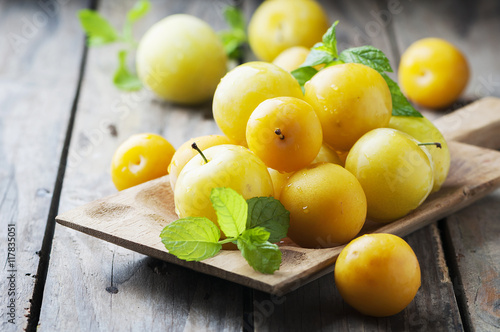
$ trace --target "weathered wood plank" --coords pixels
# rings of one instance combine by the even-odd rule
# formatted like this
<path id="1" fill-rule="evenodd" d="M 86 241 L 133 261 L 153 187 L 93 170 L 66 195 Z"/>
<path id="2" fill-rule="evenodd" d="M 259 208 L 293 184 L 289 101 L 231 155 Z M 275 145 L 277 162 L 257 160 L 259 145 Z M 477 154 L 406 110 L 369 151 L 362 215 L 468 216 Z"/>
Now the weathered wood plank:
<path id="1" fill-rule="evenodd" d="M 489 148 L 492 149 L 500 149 L 500 99 L 493 97 L 487 97 L 479 100 L 465 107 L 450 114 L 445 115 L 439 118 L 435 123 L 437 127 L 447 140 L 452 140 Z"/>
<path id="2" fill-rule="evenodd" d="M 497 33 L 500 29 L 500 6 L 494 1 L 438 1 L 407 2 L 407 9 L 394 19 L 394 32 L 400 52 L 404 51 L 413 41 L 425 37 L 433 36 L 443 38 L 455 44 L 465 53 L 471 68 L 471 80 L 462 99 L 474 99 L 484 96 L 500 96 L 500 65 L 495 56 L 500 50 Z M 446 243 L 447 263 L 452 267 L 451 274 L 466 330 L 489 331 L 500 328 L 500 318 L 497 301 L 500 290 L 500 284 L 488 280 L 498 280 L 498 271 L 496 267 L 500 265 L 497 241 L 500 235 L 498 224 L 498 192 L 446 219 L 442 225 L 448 235 Z M 497 118 L 484 117 L 482 112 L 488 108 L 488 99 L 481 105 L 471 105 L 458 114 L 443 117 L 439 122 L 447 127 L 457 139 L 498 149 L 499 132 L 489 131 L 490 135 L 479 141 L 474 129 L 461 130 L 473 118 L 480 118 L 474 121 L 493 124 L 499 123 Z M 435 117 L 442 115 L 434 112 Z"/>
<path id="3" fill-rule="evenodd" d="M 466 309 L 464 316 L 466 326 L 475 331 L 489 331 L 500 330 L 500 244 L 499 240 L 500 230 L 500 189 L 486 198 L 446 219 L 446 241 L 449 245 L 448 249 L 453 263 L 451 268 L 457 296 Z"/>
<path id="4" fill-rule="evenodd" d="M 41 249 L 48 217 L 55 212 L 50 210 L 57 179 L 58 169 L 73 101 L 76 93 L 84 47 L 84 38 L 74 18 L 75 10 L 87 6 L 87 1 L 58 2 L 54 1 L 2 1 L 0 5 L 0 110 L 0 253 L 3 268 L 0 277 L 0 331 L 20 331 L 26 326 L 30 311 L 31 301 L 37 277 L 37 270 L 40 258 L 36 253 Z"/>
<path id="5" fill-rule="evenodd" d="M 69 330 L 94 331 L 125 330 L 160 330 L 177 331 L 186 329 L 229 330 L 241 330 L 243 311 L 242 287 L 198 274 L 180 267 L 151 259 L 133 252 L 62 227 L 56 227 L 49 272 L 40 321 L 40 331 Z M 121 93 L 114 88 L 110 80 L 116 64 L 116 46 L 90 49 L 83 83 L 61 200 L 60 212 L 115 192 L 109 173 L 109 167 L 112 155 L 120 143 L 133 133 L 152 132 L 161 134 L 177 147 L 190 137 L 219 132 L 211 117 L 210 104 L 195 108 L 186 108 L 162 102 L 145 92 Z M 193 14 L 211 23 L 216 30 L 226 27 L 221 14 L 224 1 L 179 1 L 153 1 L 151 13 L 138 25 L 137 34 L 139 38 L 151 24 L 168 15 L 181 12 Z M 98 5 L 99 11 L 119 27 L 124 20 L 126 11 L 136 1 L 131 0 L 122 2 L 104 1 Z"/>

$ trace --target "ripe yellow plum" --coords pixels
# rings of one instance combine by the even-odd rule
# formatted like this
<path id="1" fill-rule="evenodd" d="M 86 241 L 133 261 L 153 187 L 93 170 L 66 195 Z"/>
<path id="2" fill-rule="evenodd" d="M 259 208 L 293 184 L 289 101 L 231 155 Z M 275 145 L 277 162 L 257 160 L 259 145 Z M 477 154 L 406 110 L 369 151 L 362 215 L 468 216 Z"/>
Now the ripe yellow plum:
<path id="1" fill-rule="evenodd" d="M 274 59 L 272 63 L 284 69 L 289 72 L 290 72 L 298 68 L 303 64 L 307 57 L 310 51 L 310 49 L 306 47 L 302 46 L 294 46 L 284 50 Z"/>
<path id="2" fill-rule="evenodd" d="M 403 310 L 414 298 L 421 284 L 421 276 L 419 263 L 415 254 L 411 248 L 403 239 L 391 234 L 376 233 L 361 236 L 350 242 L 341 252 L 336 262 L 334 273 L 336 286 L 343 299 L 358 311 L 364 314 L 377 317 L 391 316 Z"/>
<path id="3" fill-rule="evenodd" d="M 423 106 L 431 108 L 442 108 L 450 105 L 458 98 L 467 85 L 470 76 L 470 72 L 467 60 L 461 51 L 452 44 L 440 38 L 424 38 L 413 43 L 402 55 L 399 67 L 399 82 L 402 89 L 409 99 Z"/>
<path id="4" fill-rule="evenodd" d="M 272 180 L 274 191 L 274 198 L 279 199 L 280 199 L 281 192 L 283 187 L 286 183 L 288 179 L 293 173 L 281 172 L 271 168 L 268 168 L 268 170 Z"/>
<path id="5" fill-rule="evenodd" d="M 226 187 L 234 189 L 246 199 L 259 196 L 274 196 L 272 181 L 266 166 L 253 152 L 242 146 L 225 144 L 206 148 L 203 153 L 209 162 L 205 162 L 201 155 L 194 156 L 182 169 L 177 180 L 174 193 L 175 209 L 180 218 L 189 217 L 206 217 L 217 224 L 217 218 L 210 199 L 210 195 L 213 188 Z"/>
<path id="6" fill-rule="evenodd" d="M 181 104 L 197 104 L 208 100 L 212 97 L 217 85 L 227 70 L 227 60 L 223 46 L 215 32 L 207 23 L 196 17 L 185 14 L 176 14 L 167 17 L 152 26 L 142 38 L 137 49 L 136 64 L 138 75 L 143 84 L 160 97 L 168 101 Z"/>
<path id="7" fill-rule="evenodd" d="M 343 162 L 341 160 L 339 156 L 328 144 L 324 143 L 323 143 L 316 157 L 313 161 L 312 164 L 314 163 L 325 162 L 336 164 L 338 165 L 343 166 Z"/>
<path id="8" fill-rule="evenodd" d="M 349 172 L 339 165 L 328 163 L 318 163 L 296 172 L 290 177 L 281 192 L 280 201 L 290 213 L 290 224 L 288 235 L 294 242 L 303 247 L 316 248 L 331 247 L 347 243 L 355 237 L 364 225 L 367 208 L 367 204 L 364 192 L 358 180 Z"/>
<path id="9" fill-rule="evenodd" d="M 279 67 L 270 63 L 256 61 L 246 63 L 235 68 L 225 75 L 217 87 L 214 95 L 213 104 L 213 115 L 216 122 L 222 132 L 236 144 L 247 146 L 246 137 L 246 128 L 249 117 L 258 105 L 265 100 L 271 98 L 289 96 L 303 99 L 303 95 L 300 86 L 294 77 L 290 73 Z"/>
<path id="10" fill-rule="evenodd" d="M 435 192 L 439 190 L 446 179 L 450 168 L 450 152 L 446 141 L 440 131 L 433 125 L 431 121 L 426 118 L 398 116 L 392 116 L 388 127 L 402 131 L 413 137 L 420 142 L 424 143 L 437 142 L 441 144 L 440 148 L 435 145 L 427 145 L 423 147 L 428 150 L 432 158 L 434 173 L 434 183 L 432 192 Z"/>
<path id="11" fill-rule="evenodd" d="M 328 17 L 321 6 L 315 0 L 274 0 L 272 1 L 264 1 L 257 9 L 254 13 L 249 23 L 248 30 L 249 41 L 251 48 L 258 58 L 265 61 L 271 61 L 277 57 L 282 51 L 293 46 L 302 46 L 310 48 L 316 43 L 321 41 L 323 35 L 329 27 Z"/>
<path id="12" fill-rule="evenodd" d="M 249 147 L 267 166 L 282 172 L 290 172 L 298 170 L 310 164 L 318 154 L 322 144 L 322 131 L 321 124 L 315 112 L 311 106 L 302 100 L 294 97 L 276 97 L 262 102 L 254 111 L 249 118 L 246 129 L 246 139 Z"/>
<path id="13" fill-rule="evenodd" d="M 122 190 L 139 184 L 168 174 L 168 166 L 175 152 L 174 148 L 166 139 L 159 135 L 148 133 L 132 135 L 119 146 L 112 157 L 111 170 L 111 174 L 112 180 L 118 190 Z"/>
<path id="14" fill-rule="evenodd" d="M 168 169 L 169 173 L 169 178 L 172 190 L 176 189 L 175 188 L 175 184 L 180 173 L 182 169 L 187 163 L 192 158 L 196 155 L 198 155 L 198 152 L 192 148 L 192 143 L 196 142 L 197 146 L 203 151 L 203 150 L 213 146 L 224 144 L 230 144 L 231 142 L 228 138 L 222 135 L 207 135 L 190 139 L 184 143 L 178 148 L 173 156 Z"/>
<path id="15" fill-rule="evenodd" d="M 288 179 L 294 172 L 280 172 L 271 168 L 267 168 L 271 176 L 274 188 L 274 198 L 280 199 L 281 192 L 283 187 L 286 183 Z M 336 152 L 330 147 L 326 144 L 322 144 L 322 145 L 318 154 L 311 164 L 326 162 L 336 164 L 343 166 L 343 164 Z"/>
<path id="16" fill-rule="evenodd" d="M 305 84 L 305 100 L 314 108 L 322 124 L 324 141 L 338 151 L 348 151 L 357 140 L 364 134 L 373 129 L 387 126 L 390 120 L 392 109 L 392 101 L 390 91 L 383 77 L 375 70 L 365 65 L 353 63 L 346 63 L 333 66 L 323 69 Z"/>
<path id="17" fill-rule="evenodd" d="M 419 206 L 426 198 L 433 188 L 434 176 L 431 157 L 427 150 L 418 146 L 419 142 L 409 135 L 398 130 L 386 128 L 379 128 L 369 132 L 359 139 L 349 152 L 346 161 L 345 168 L 353 174 L 359 181 L 366 195 L 368 207 L 367 216 L 374 221 L 389 222 L 404 216 Z"/>

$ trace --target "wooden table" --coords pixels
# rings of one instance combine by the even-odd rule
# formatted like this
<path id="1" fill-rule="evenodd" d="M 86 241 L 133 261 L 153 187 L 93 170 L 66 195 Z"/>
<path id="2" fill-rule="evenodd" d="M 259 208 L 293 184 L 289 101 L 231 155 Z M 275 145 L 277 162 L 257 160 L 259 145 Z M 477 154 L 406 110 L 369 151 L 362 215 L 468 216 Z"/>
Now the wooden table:
<path id="1" fill-rule="evenodd" d="M 177 147 L 190 137 L 220 132 L 212 119 L 210 103 L 194 108 L 187 108 L 160 101 L 147 92 L 123 93 L 113 87 L 111 77 L 117 63 L 117 46 L 86 49 L 83 34 L 75 15 L 81 8 L 96 8 L 118 27 L 122 26 L 126 12 L 135 1 L 2 1 L 0 4 L 0 247 L 0 257 L 5 263 L 1 276 L 0 331 L 7 331 L 123 331 L 234 330 L 287 331 L 298 330 L 459 331 L 500 331 L 500 190 L 467 208 L 405 237 L 416 253 L 422 267 L 422 285 L 414 301 L 401 313 L 387 318 L 373 318 L 361 315 L 343 302 L 335 287 L 331 273 L 283 296 L 274 296 L 151 258 L 55 224 L 56 214 L 116 192 L 110 178 L 109 167 L 112 153 L 123 140 L 135 133 L 152 132 L 161 134 Z M 339 48 L 369 44 L 384 50 L 396 69 L 401 52 L 420 37 L 439 36 L 454 43 L 467 54 L 472 70 L 471 80 L 463 100 L 468 101 L 485 96 L 500 96 L 500 7 L 497 1 L 332 1 L 322 0 L 323 5 L 332 21 L 338 19 Z M 182 12 L 195 15 L 209 22 L 217 31 L 226 27 L 220 11 L 230 0 L 171 0 L 153 2 L 153 9 L 135 30 L 138 39 L 151 24 L 170 14 Z M 236 1 L 248 18 L 261 1 Z M 15 238 L 15 260 L 8 256 L 9 238 Z M 247 49 L 244 61 L 256 59 Z M 426 112 L 435 119 L 444 113 Z M 11 297 L 16 305 L 12 311 Z"/>

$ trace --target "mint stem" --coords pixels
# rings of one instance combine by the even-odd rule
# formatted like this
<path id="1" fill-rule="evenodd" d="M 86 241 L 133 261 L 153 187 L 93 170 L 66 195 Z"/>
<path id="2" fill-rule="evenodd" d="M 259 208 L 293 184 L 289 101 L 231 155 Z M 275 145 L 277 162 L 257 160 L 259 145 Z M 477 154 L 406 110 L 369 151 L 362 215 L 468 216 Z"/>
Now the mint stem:
<path id="1" fill-rule="evenodd" d="M 236 238 L 228 238 L 224 240 L 220 240 L 218 243 L 222 245 L 223 244 L 230 243 L 238 239 Z"/>
<path id="2" fill-rule="evenodd" d="M 193 142 L 191 146 L 194 149 L 201 155 L 205 162 L 206 163 L 208 163 L 208 161 L 204 154 L 202 152 L 197 145 L 196 142 Z"/>

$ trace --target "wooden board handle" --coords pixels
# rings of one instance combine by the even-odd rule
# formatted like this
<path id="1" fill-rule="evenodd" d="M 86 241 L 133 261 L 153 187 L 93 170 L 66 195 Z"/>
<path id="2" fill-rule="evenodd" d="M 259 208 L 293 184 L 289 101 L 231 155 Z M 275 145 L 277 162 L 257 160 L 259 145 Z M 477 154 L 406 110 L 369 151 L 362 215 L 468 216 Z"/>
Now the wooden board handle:
<path id="1" fill-rule="evenodd" d="M 500 149 L 500 98 L 488 97 L 479 100 L 461 109 L 441 117 L 433 122 L 436 126 L 443 134 L 447 141 L 451 140 L 461 142 L 492 149 Z"/>

